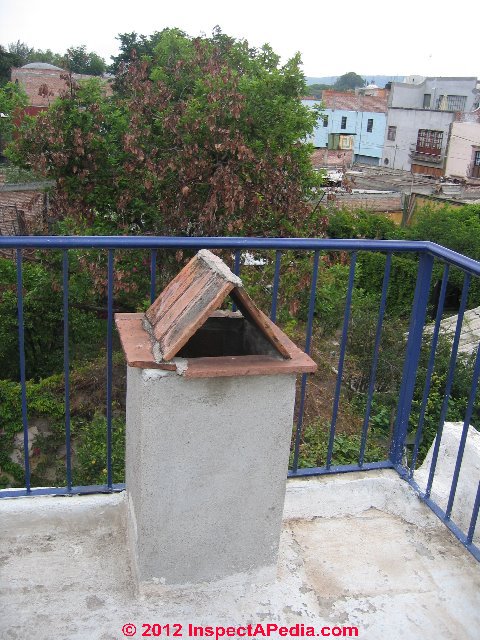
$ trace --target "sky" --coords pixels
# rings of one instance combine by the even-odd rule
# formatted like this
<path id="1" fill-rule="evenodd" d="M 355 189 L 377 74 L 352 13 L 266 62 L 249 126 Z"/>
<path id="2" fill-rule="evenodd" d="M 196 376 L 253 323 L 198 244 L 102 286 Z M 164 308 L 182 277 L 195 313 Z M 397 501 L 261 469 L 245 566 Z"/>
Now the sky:
<path id="1" fill-rule="evenodd" d="M 209 34 L 217 24 L 225 34 L 248 40 L 250 46 L 260 46 L 267 41 L 284 61 L 299 51 L 302 57 L 304 74 L 308 76 L 331 76 L 353 71 L 363 75 L 381 74 L 398 76 L 414 74 L 436 76 L 480 76 L 480 59 L 478 55 L 478 19 L 480 15 L 477 0 L 459 0 L 453 5 L 442 0 L 377 0 L 328 2 L 303 0 L 285 2 L 266 0 L 183 0 L 179 2 L 154 0 L 83 0 L 79 2 L 64 0 L 0 0 L 0 44 L 5 45 L 20 40 L 33 47 L 62 53 L 70 46 L 86 45 L 89 51 L 94 51 L 110 62 L 110 56 L 118 52 L 117 33 L 132 32 L 148 35 L 167 27 L 179 27 L 191 35 Z"/>

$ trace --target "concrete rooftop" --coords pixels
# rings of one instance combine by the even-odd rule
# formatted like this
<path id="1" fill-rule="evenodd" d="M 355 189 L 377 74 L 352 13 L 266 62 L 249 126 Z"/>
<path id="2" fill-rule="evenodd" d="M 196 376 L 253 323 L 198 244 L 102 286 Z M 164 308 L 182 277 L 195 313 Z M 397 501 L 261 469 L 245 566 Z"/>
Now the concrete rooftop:
<path id="1" fill-rule="evenodd" d="M 115 640 L 123 637 L 122 628 L 127 622 L 137 625 L 136 637 L 141 637 L 142 624 L 183 624 L 182 637 L 188 637 L 188 623 L 199 625 L 243 625 L 270 622 L 289 626 L 300 623 L 317 627 L 357 626 L 360 638 L 393 640 L 403 638 L 440 639 L 477 638 L 480 624 L 480 566 L 394 472 L 382 471 L 288 481 L 277 580 L 267 585 L 239 581 L 177 589 L 161 587 L 140 597 L 134 589 L 125 536 L 125 494 L 72 497 L 39 497 L 0 501 L 0 637 L 10 640 L 72 639 Z"/>

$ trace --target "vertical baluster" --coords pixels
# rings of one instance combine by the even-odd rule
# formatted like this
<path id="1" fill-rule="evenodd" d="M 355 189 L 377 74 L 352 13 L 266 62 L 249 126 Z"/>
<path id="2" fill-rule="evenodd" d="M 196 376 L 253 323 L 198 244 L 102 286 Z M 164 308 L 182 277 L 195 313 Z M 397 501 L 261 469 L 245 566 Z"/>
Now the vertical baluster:
<path id="1" fill-rule="evenodd" d="M 468 297 L 471 278 L 470 274 L 466 273 L 464 277 L 464 282 L 462 292 L 462 296 L 459 310 L 455 334 L 452 346 L 452 349 L 443 400 L 441 409 L 439 425 L 436 436 L 425 494 L 427 498 L 430 496 L 436 468 L 443 430 L 444 422 L 445 422 L 454 375 L 463 319 Z"/>
<path id="2" fill-rule="evenodd" d="M 480 374 L 480 345 L 478 345 L 474 368 L 470 393 L 465 415 L 461 437 L 453 476 L 446 511 L 446 519 L 450 519 L 456 492 L 463 456 L 468 434 L 469 427 L 473 411 L 477 391 Z"/>
<path id="3" fill-rule="evenodd" d="M 107 486 L 111 489 L 113 484 L 112 477 L 112 376 L 113 322 L 113 281 L 114 259 L 114 250 L 109 248 L 108 253 L 107 282 L 107 303 L 108 307 L 107 320 L 107 400 L 106 398 L 107 405 L 106 409 L 107 415 Z"/>
<path id="4" fill-rule="evenodd" d="M 378 363 L 379 351 L 383 322 L 385 312 L 388 287 L 390 275 L 392 254 L 388 253 L 386 259 L 381 298 L 375 338 L 373 359 L 371 369 L 366 408 L 362 432 L 359 459 L 359 467 L 363 466 L 366 447 L 367 438 L 373 395 L 375 387 L 376 373 Z"/>
<path id="5" fill-rule="evenodd" d="M 402 464 L 403 449 L 407 433 L 415 386 L 416 377 L 421 350 L 423 331 L 428 305 L 431 278 L 434 259 L 429 253 L 422 253 L 420 257 L 409 328 L 406 352 L 397 407 L 397 415 L 390 450 L 390 460 L 395 465 Z"/>
<path id="6" fill-rule="evenodd" d="M 68 307 L 69 293 L 68 289 L 69 279 L 68 250 L 63 250 L 62 258 L 63 292 L 63 318 L 64 340 L 64 372 L 65 394 L 65 431 L 66 453 L 66 468 L 67 486 L 69 492 L 72 488 L 71 446 L 70 419 L 70 390 L 69 367 L 69 311 Z"/>
<path id="7" fill-rule="evenodd" d="M 152 305 L 156 297 L 156 264 L 157 250 L 152 248 L 150 256 L 150 301 Z"/>
<path id="8" fill-rule="evenodd" d="M 429 360 L 427 367 L 427 371 L 419 418 L 412 457 L 410 465 L 409 477 L 411 478 L 414 472 L 419 449 L 422 438 L 424 421 L 429 394 L 431 386 L 431 381 L 434 367 L 438 340 L 444 306 L 449 274 L 449 265 L 445 264 L 440 294 L 438 304 L 434 329 L 432 336 L 431 346 Z"/>
<path id="9" fill-rule="evenodd" d="M 317 286 L 319 259 L 319 251 L 315 251 L 314 257 L 310 296 L 306 335 L 305 353 L 310 354 L 313 328 L 313 320 L 315 308 L 316 290 Z M 295 437 L 294 454 L 292 469 L 293 473 L 296 473 L 298 469 L 299 449 L 303 422 L 303 418 L 305 403 L 306 392 L 307 374 L 302 374 L 300 396 L 299 411 L 297 421 Z"/>
<path id="10" fill-rule="evenodd" d="M 18 323 L 19 348 L 20 366 L 21 400 L 23 433 L 25 484 L 27 493 L 31 492 L 30 474 L 29 451 L 28 417 L 27 412 L 26 381 L 25 347 L 24 326 L 23 299 L 23 279 L 22 256 L 22 250 L 17 248 L 16 255 L 17 277 L 17 301 Z"/>
<path id="11" fill-rule="evenodd" d="M 334 400 L 327 453 L 326 468 L 330 468 L 332 460 L 336 423 L 338 412 L 343 372 L 344 361 L 346 350 L 351 304 L 354 282 L 357 253 L 353 253 L 351 258 L 347 294 L 345 306 L 344 317 L 340 350 L 339 363 L 335 391 Z"/>
<path id="12" fill-rule="evenodd" d="M 281 251 L 277 249 L 275 257 L 275 266 L 273 286 L 272 299 L 271 313 L 270 315 L 272 322 L 276 322 L 277 312 L 278 293 L 279 287 L 280 272 L 281 262 Z"/>
<path id="13" fill-rule="evenodd" d="M 240 276 L 241 258 L 241 253 L 240 249 L 236 249 L 238 250 L 235 250 L 234 265 L 234 271 L 235 275 Z M 233 302 L 232 306 L 232 310 L 234 313 L 237 309 L 236 305 Z"/>
<path id="14" fill-rule="evenodd" d="M 480 481 L 478 484 L 476 498 L 474 503 L 474 507 L 473 507 L 471 520 L 467 536 L 467 543 L 470 544 L 472 543 L 478 517 L 480 506 Z"/>

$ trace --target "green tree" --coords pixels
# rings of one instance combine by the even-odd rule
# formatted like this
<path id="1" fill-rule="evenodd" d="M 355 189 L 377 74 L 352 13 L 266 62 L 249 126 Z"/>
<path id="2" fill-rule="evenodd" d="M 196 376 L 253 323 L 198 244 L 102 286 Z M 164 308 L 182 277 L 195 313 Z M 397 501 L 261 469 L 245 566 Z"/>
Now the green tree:
<path id="1" fill-rule="evenodd" d="M 122 68 L 127 66 L 133 61 L 147 57 L 152 58 L 155 52 L 155 48 L 162 36 L 162 32 L 155 32 L 151 36 L 140 35 L 135 32 L 125 33 L 119 34 L 116 38 L 119 42 L 119 52 L 117 56 L 111 56 L 112 62 L 109 68 L 110 73 L 117 75 L 122 72 Z M 187 35 L 179 30 L 175 31 L 181 36 Z"/>
<path id="2" fill-rule="evenodd" d="M 8 51 L 17 57 L 17 62 L 15 66 L 22 66 L 26 64 L 31 61 L 32 53 L 33 55 L 34 50 L 25 43 L 17 39 L 17 42 L 8 44 Z"/>
<path id="3" fill-rule="evenodd" d="M 2 66 L 8 69 L 8 80 L 10 77 L 10 71 L 11 67 L 20 67 L 26 64 L 34 62 L 42 62 L 52 64 L 75 73 L 97 76 L 102 75 L 106 70 L 106 63 L 96 52 L 88 52 L 85 45 L 74 47 L 70 47 L 65 54 L 53 52 L 51 49 L 42 50 L 33 48 L 19 40 L 17 42 L 8 44 L 8 52 L 0 47 L 0 74 L 2 70 Z"/>
<path id="4" fill-rule="evenodd" d="M 423 239 L 432 241 L 480 261 L 480 208 L 478 204 L 456 207 L 446 206 L 439 209 L 424 208 L 415 215 L 413 223 L 406 231 L 406 239 Z"/>
<path id="5" fill-rule="evenodd" d="M 480 260 L 480 206 L 475 204 L 458 207 L 445 206 L 439 209 L 432 209 L 427 207 L 416 214 L 412 225 L 405 230 L 406 239 L 417 240 L 429 240 L 477 260 Z M 460 300 L 464 274 L 459 269 L 450 269 L 448 297 L 450 306 L 456 307 Z M 477 278 L 473 278 L 471 283 L 468 303 L 470 308 L 480 304 L 480 283 Z M 437 283 L 442 277 L 442 264 L 436 264 L 434 272 Z"/>
<path id="6" fill-rule="evenodd" d="M 26 370 L 28 378 L 38 378 L 61 370 L 63 358 L 63 332 L 62 291 L 60 269 L 60 256 L 45 256 L 38 253 L 35 262 L 24 262 L 24 319 Z M 90 307 L 94 303 L 90 279 L 75 257 L 71 262 L 70 297 L 73 303 L 70 309 L 70 346 L 72 359 L 90 356 L 95 353 L 104 329 L 104 323 Z M 0 258 L 0 359 L 2 378 L 18 379 L 19 371 L 17 333 L 18 328 L 17 323 L 16 267 L 12 260 Z"/>
<path id="7" fill-rule="evenodd" d="M 334 85 L 335 89 L 344 91 L 349 90 L 353 90 L 358 87 L 363 87 L 365 84 L 365 80 L 361 76 L 354 72 L 349 72 L 344 74 L 338 78 Z"/>
<path id="8" fill-rule="evenodd" d="M 19 109 L 28 105 L 28 99 L 23 89 L 14 83 L 9 82 L 0 88 L 0 155 L 4 148 L 4 146 L 12 140 L 14 129 L 15 131 L 15 117 Z"/>
<path id="9" fill-rule="evenodd" d="M 64 65 L 70 72 L 97 76 L 101 76 L 106 70 L 106 65 L 104 59 L 94 52 L 88 52 L 85 45 L 75 47 L 68 48 L 64 58 Z"/>
<path id="10" fill-rule="evenodd" d="M 322 95 L 322 91 L 326 89 L 331 89 L 332 87 L 331 85 L 316 83 L 307 86 L 307 93 L 306 95 L 314 97 L 320 99 Z"/>
<path id="11" fill-rule="evenodd" d="M 65 58 L 63 54 L 54 52 L 50 49 L 43 50 L 41 49 L 33 49 L 28 62 L 42 62 L 54 65 L 63 68 L 65 63 Z"/>
<path id="12" fill-rule="evenodd" d="M 12 148 L 11 157 L 18 162 L 29 165 L 56 181 L 55 205 L 58 213 L 106 232 L 152 232 L 161 234 L 192 235 L 253 234 L 289 235 L 311 223 L 307 201 L 319 179 L 310 162 L 310 146 L 303 142 L 315 125 L 318 113 L 304 107 L 298 99 L 306 92 L 298 54 L 282 66 L 269 45 L 256 50 L 217 31 L 209 38 L 190 38 L 173 28 L 158 35 L 154 54 L 129 64 L 122 90 L 108 100 L 94 81 L 78 86 L 70 79 L 69 91 L 46 112 L 26 122 Z M 313 225 L 307 232 L 317 236 L 323 230 Z"/>
<path id="13" fill-rule="evenodd" d="M 20 66 L 21 62 L 21 58 L 17 54 L 9 52 L 0 44 L 0 87 L 10 81 L 11 75 L 11 71 L 12 67 Z"/>

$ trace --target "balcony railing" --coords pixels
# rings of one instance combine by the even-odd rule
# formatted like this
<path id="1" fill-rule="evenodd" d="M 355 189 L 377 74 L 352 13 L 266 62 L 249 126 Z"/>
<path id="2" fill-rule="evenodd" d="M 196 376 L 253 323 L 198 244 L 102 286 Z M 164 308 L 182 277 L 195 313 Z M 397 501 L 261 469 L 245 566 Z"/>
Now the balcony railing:
<path id="1" fill-rule="evenodd" d="M 300 380 L 289 477 L 295 477 L 392 468 L 415 489 L 421 499 L 445 524 L 474 556 L 480 561 L 480 550 L 473 541 L 480 504 L 480 481 L 476 495 L 472 498 L 473 508 L 468 528 L 453 522 L 451 517 L 480 375 L 480 350 L 477 351 L 454 472 L 452 477 L 447 507 L 443 510 L 432 496 L 432 486 L 440 460 L 439 451 L 453 383 L 463 318 L 472 281 L 480 276 L 480 263 L 430 242 L 314 239 L 139 237 L 0 237 L 0 249 L 12 251 L 12 260 L 16 260 L 20 386 L 19 402 L 22 410 L 25 487 L 1 490 L 0 497 L 16 497 L 53 494 L 60 495 L 121 491 L 125 485 L 113 483 L 112 464 L 112 359 L 114 347 L 114 284 L 116 251 L 149 251 L 149 298 L 153 301 L 157 294 L 158 252 L 199 249 L 228 250 L 236 274 L 241 273 L 243 256 L 261 251 L 260 269 L 267 263 L 271 265 L 272 281 L 267 289 L 271 294 L 270 316 L 276 322 L 281 309 L 282 268 L 287 260 L 294 269 L 296 259 L 311 256 L 311 271 L 308 284 L 308 311 L 306 315 L 304 349 L 309 354 L 318 339 L 316 309 L 319 269 L 334 256 L 341 256 L 349 271 L 335 367 L 336 373 L 323 465 L 307 467 L 302 459 L 302 441 L 306 401 L 309 382 L 306 373 Z M 24 312 L 24 256 L 36 250 L 60 253 L 62 259 L 65 411 L 65 485 L 58 487 L 32 487 L 30 466 Z M 106 350 L 105 373 L 106 397 L 106 457 L 107 481 L 104 485 L 75 486 L 72 480 L 72 444 L 70 398 L 69 311 L 69 254 L 81 249 L 92 249 L 106 253 Z M 339 435 L 337 425 L 342 394 L 358 256 L 372 251 L 384 256 L 383 273 L 368 384 L 356 462 L 352 464 L 334 465 L 334 448 Z M 365 457 L 367 441 L 370 436 L 372 409 L 376 394 L 376 382 L 389 287 L 395 268 L 394 258 L 411 254 L 417 262 L 416 283 L 414 289 L 395 418 L 384 458 L 366 462 Z M 423 435 L 425 415 L 431 392 L 435 361 L 449 280 L 453 271 L 463 279 L 457 326 L 452 343 L 435 443 L 426 487 L 420 488 L 416 481 L 415 472 Z M 428 362 L 418 417 L 412 434 L 411 415 L 418 370 L 426 334 L 424 330 L 432 291 L 434 267 L 442 269 L 441 285 L 438 293 L 435 324 L 430 333 Z"/>

